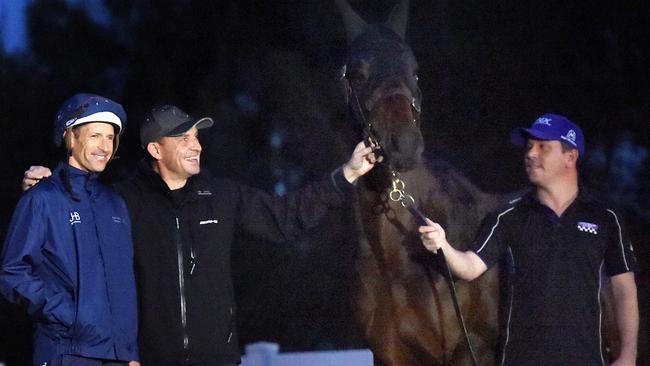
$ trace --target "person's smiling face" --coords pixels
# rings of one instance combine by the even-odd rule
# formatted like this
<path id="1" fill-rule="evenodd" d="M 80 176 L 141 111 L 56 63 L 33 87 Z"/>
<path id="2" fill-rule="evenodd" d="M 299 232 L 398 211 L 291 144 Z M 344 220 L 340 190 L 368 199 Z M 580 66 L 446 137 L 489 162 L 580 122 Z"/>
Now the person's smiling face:
<path id="1" fill-rule="evenodd" d="M 115 137 L 115 129 L 112 124 L 104 122 L 89 122 L 66 132 L 73 135 L 69 139 L 69 148 L 71 155 L 68 160 L 69 164 L 74 167 L 81 170 L 98 173 L 103 171 L 112 157 Z"/>
<path id="2" fill-rule="evenodd" d="M 156 142 L 159 154 L 158 159 L 158 168 L 162 176 L 174 180 L 186 180 L 191 176 L 199 174 L 200 170 L 200 158 L 202 147 L 198 138 L 198 130 L 194 127 L 179 136 L 164 137 Z"/>

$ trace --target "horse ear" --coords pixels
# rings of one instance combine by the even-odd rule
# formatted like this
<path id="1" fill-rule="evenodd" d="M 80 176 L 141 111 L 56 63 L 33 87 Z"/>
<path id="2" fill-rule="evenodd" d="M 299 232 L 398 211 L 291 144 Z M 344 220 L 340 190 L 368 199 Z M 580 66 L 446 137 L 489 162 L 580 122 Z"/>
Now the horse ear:
<path id="1" fill-rule="evenodd" d="M 337 6 L 342 16 L 344 23 L 346 31 L 348 43 L 351 43 L 356 37 L 362 33 L 367 24 L 359 15 L 350 5 L 346 0 L 335 0 Z"/>
<path id="2" fill-rule="evenodd" d="M 408 18 L 409 4 L 409 0 L 399 0 L 398 2 L 391 11 L 387 20 L 386 25 L 394 31 L 403 39 L 405 39 Z"/>

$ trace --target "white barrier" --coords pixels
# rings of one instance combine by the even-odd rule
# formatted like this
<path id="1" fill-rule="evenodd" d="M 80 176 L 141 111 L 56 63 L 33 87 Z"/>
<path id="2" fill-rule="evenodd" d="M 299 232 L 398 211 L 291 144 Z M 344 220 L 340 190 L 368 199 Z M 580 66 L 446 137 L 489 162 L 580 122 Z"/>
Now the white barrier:
<path id="1" fill-rule="evenodd" d="M 245 355 L 242 356 L 242 361 L 241 366 L 373 366 L 373 356 L 371 351 L 366 349 L 356 350 L 325 351 L 309 352 L 283 353 L 279 353 L 279 345 L 275 343 L 265 342 L 251 343 L 245 347 Z"/>

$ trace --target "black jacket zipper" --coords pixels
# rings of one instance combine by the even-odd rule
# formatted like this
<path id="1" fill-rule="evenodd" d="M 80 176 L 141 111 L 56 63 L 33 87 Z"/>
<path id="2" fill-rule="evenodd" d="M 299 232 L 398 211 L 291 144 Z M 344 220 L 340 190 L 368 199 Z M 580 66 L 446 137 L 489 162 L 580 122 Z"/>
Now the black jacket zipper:
<path id="1" fill-rule="evenodd" d="M 187 328 L 187 315 L 185 291 L 184 270 L 184 259 L 182 243 L 180 231 L 179 219 L 176 216 L 176 244 L 177 250 L 178 272 L 179 289 L 181 318 L 183 338 L 183 347 L 185 360 L 189 359 L 189 338 Z"/>

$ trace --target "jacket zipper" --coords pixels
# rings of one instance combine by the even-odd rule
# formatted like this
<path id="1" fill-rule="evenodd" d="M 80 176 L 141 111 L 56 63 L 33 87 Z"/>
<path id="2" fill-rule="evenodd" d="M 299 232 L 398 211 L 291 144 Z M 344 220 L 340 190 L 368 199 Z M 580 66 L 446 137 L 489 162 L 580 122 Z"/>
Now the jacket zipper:
<path id="1" fill-rule="evenodd" d="M 233 336 L 234 311 L 232 306 L 230 306 L 229 309 L 229 314 L 230 316 L 228 328 L 228 336 L 225 343 L 230 344 L 231 341 Z"/>
<path id="2" fill-rule="evenodd" d="M 181 318 L 183 338 L 184 359 L 189 359 L 189 338 L 187 330 L 187 320 L 186 299 L 185 294 L 184 271 L 184 260 L 179 221 L 178 217 L 176 217 L 176 242 L 177 250 L 178 272 L 180 303 Z"/>

